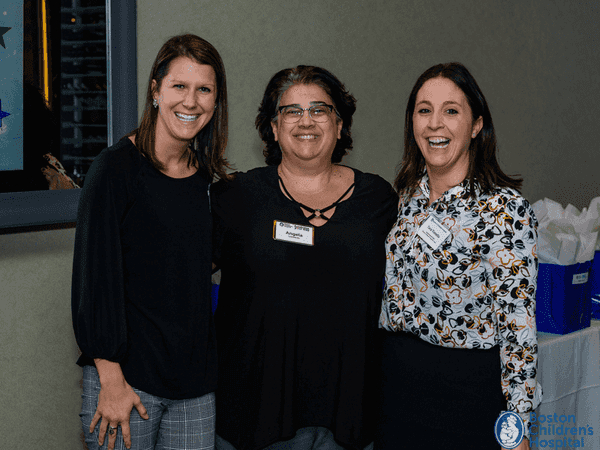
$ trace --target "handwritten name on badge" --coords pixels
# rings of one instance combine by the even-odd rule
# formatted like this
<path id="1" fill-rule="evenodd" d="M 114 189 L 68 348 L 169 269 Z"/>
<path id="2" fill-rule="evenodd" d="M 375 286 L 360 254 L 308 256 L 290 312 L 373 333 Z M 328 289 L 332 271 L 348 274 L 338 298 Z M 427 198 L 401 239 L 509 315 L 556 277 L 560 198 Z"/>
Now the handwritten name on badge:
<path id="1" fill-rule="evenodd" d="M 427 219 L 419 229 L 417 234 L 434 250 L 438 248 L 439 245 L 445 241 L 447 237 L 451 234 L 437 219 L 430 215 Z"/>
<path id="2" fill-rule="evenodd" d="M 273 230 L 273 239 L 281 241 L 313 246 L 314 244 L 314 227 L 294 224 L 275 220 Z"/>

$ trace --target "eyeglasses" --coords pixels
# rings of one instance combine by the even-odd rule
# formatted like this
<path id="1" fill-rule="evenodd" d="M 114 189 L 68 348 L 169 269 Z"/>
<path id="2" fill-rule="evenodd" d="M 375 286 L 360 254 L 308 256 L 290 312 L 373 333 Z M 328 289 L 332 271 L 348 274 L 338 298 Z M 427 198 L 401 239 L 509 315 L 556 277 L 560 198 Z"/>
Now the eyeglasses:
<path id="1" fill-rule="evenodd" d="M 334 107 L 332 105 L 324 104 L 310 106 L 309 108 L 302 108 L 290 105 L 285 106 L 281 106 L 277 109 L 282 116 L 284 122 L 289 123 L 296 123 L 303 117 L 304 111 L 308 111 L 309 117 L 313 119 L 316 122 L 326 122 L 333 111 Z"/>

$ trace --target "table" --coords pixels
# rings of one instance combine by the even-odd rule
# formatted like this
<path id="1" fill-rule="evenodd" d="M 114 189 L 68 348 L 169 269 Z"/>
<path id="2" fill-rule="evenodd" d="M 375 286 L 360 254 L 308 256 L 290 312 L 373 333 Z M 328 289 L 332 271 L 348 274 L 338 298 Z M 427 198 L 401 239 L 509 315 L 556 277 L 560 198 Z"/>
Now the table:
<path id="1" fill-rule="evenodd" d="M 537 419 L 532 432 L 537 433 L 538 445 L 532 445 L 532 448 L 546 448 L 576 448 L 573 439 L 583 440 L 583 449 L 600 449 L 600 321 L 593 320 L 589 328 L 564 335 L 557 335 L 538 332 L 538 379 L 543 389 L 543 400 L 536 412 Z M 535 443 L 536 436 L 532 434 L 532 443 Z M 550 446 L 550 440 L 554 440 L 554 446 Z M 577 434 L 573 435 L 574 426 Z M 582 434 L 585 427 L 586 435 Z M 566 427 L 567 431 L 566 437 L 564 431 Z M 593 435 L 589 433 L 591 427 Z M 552 424 L 547 420 L 551 418 Z"/>

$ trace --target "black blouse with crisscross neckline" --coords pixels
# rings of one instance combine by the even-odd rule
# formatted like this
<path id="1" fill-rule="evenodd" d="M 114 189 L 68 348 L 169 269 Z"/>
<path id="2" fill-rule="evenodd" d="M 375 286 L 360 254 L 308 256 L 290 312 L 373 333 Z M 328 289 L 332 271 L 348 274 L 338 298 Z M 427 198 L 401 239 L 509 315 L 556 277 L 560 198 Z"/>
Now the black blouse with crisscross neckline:
<path id="1" fill-rule="evenodd" d="M 279 182 L 284 192 L 289 198 L 293 203 L 299 206 L 307 211 L 311 213 L 311 215 L 307 217 L 307 220 L 311 220 L 314 218 L 320 218 L 326 221 L 330 220 L 331 217 L 326 217 L 323 213 L 338 206 L 346 196 L 355 186 L 355 182 L 345 191 L 343 195 L 338 198 L 335 202 L 328 206 L 324 208 L 318 209 L 314 209 L 303 204 L 294 199 L 287 189 L 283 181 L 279 175 L 278 177 Z"/>
<path id="2" fill-rule="evenodd" d="M 301 245 L 272 238 L 274 221 L 305 225 L 306 213 L 287 197 L 278 180 L 277 167 L 267 166 L 236 175 L 232 181 L 220 181 L 211 187 L 213 219 L 214 261 L 222 270 L 219 301 L 215 316 L 219 354 L 219 393 L 216 406 L 219 435 L 239 450 L 257 450 L 295 435 L 298 429 L 310 425 L 329 429 L 343 448 L 364 448 L 373 438 L 375 419 L 373 414 L 377 369 L 375 356 L 377 321 L 381 307 L 382 283 L 385 265 L 385 238 L 397 216 L 398 199 L 389 183 L 380 177 L 353 169 L 355 185 L 352 195 L 340 203 L 329 221 L 314 230 L 314 245 Z"/>

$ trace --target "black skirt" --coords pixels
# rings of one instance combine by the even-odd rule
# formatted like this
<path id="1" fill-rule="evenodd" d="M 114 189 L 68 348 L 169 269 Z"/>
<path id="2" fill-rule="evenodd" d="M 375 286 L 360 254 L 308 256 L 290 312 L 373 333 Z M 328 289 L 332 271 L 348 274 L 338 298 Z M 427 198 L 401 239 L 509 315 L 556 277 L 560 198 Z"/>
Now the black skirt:
<path id="1" fill-rule="evenodd" d="M 506 409 L 506 403 L 501 390 L 501 371 L 499 346 L 488 350 L 446 348 L 428 343 L 410 333 L 381 331 L 381 376 L 379 394 L 378 423 L 374 450 L 394 450 L 414 448 L 441 448 L 445 450 L 458 449 L 501 449 L 494 436 L 494 426 L 500 412 Z"/>

